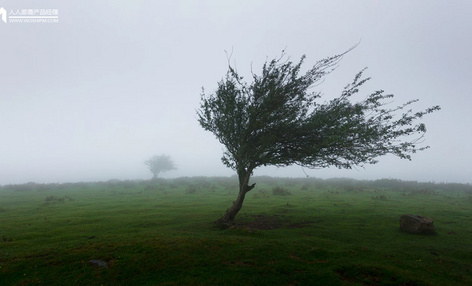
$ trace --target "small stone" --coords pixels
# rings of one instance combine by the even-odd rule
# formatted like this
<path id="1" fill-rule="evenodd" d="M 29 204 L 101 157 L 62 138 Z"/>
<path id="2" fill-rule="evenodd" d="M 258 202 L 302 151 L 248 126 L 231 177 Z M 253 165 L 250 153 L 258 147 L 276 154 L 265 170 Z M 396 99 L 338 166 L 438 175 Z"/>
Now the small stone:
<path id="1" fill-rule="evenodd" d="M 406 232 L 416 234 L 435 234 L 434 227 L 434 222 L 432 218 L 416 215 L 407 214 L 401 216 L 400 221 L 400 229 Z"/>
<path id="2" fill-rule="evenodd" d="M 91 259 L 90 261 L 89 259 L 89 264 L 93 266 L 104 267 L 104 268 L 108 268 L 108 263 L 102 260 Z"/>

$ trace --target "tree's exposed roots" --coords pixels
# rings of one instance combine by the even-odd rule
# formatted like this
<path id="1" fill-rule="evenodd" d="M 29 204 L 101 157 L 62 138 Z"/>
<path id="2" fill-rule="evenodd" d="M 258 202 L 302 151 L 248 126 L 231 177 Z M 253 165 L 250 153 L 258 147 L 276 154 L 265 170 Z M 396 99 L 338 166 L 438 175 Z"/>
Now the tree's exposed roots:
<path id="1" fill-rule="evenodd" d="M 215 227 L 221 229 L 227 229 L 235 225 L 234 221 L 228 220 L 223 217 L 215 221 L 214 222 Z"/>

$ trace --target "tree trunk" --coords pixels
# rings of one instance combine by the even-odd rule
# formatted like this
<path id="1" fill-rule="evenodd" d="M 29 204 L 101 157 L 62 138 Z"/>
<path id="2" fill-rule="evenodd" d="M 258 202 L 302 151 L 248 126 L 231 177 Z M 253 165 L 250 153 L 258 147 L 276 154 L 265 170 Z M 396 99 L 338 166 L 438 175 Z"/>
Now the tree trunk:
<path id="1" fill-rule="evenodd" d="M 153 180 L 156 180 L 157 179 L 160 172 L 161 171 L 156 171 L 158 172 L 153 172 Z"/>
<path id="2" fill-rule="evenodd" d="M 219 226 L 224 228 L 232 226 L 234 223 L 234 219 L 235 217 L 242 207 L 246 194 L 255 187 L 255 184 L 249 185 L 248 184 L 252 170 L 245 170 L 243 171 L 238 171 L 239 183 L 239 192 L 237 197 L 230 208 L 227 209 L 225 214 L 219 219 L 215 223 Z"/>

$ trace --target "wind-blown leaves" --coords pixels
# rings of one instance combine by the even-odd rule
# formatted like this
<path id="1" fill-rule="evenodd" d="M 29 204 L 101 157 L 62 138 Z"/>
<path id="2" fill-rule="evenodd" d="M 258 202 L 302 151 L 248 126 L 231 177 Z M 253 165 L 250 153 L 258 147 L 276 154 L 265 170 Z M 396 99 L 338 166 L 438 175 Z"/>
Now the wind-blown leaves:
<path id="1" fill-rule="evenodd" d="M 244 82 L 235 69 L 230 66 L 225 78 L 218 83 L 218 87 L 214 94 L 206 95 L 202 92 L 201 105 L 197 113 L 199 122 L 204 129 L 212 132 L 226 148 L 222 160 L 227 166 L 237 170 L 252 170 L 258 167 L 267 165 L 286 166 L 294 164 L 314 168 L 333 166 L 344 168 L 376 163 L 379 156 L 393 154 L 404 159 L 411 159 L 411 154 L 428 148 L 428 146 L 418 146 L 426 131 L 425 125 L 417 121 L 425 115 L 440 109 L 437 105 L 423 111 L 415 112 L 406 109 L 418 100 L 413 100 L 397 107 L 387 108 L 394 95 L 385 94 L 383 90 L 377 91 L 358 101 L 354 101 L 354 96 L 359 93 L 360 87 L 371 79 L 362 77 L 366 69 L 359 72 L 354 78 L 353 82 L 347 85 L 339 97 L 324 103 L 318 103 L 319 93 L 310 91 L 310 88 L 320 83 L 326 75 L 336 68 L 344 53 L 319 61 L 304 74 L 300 75 L 300 69 L 305 59 L 304 55 L 296 65 L 290 61 L 283 61 L 283 56 L 264 64 L 261 75 L 253 75 L 251 84 Z"/>

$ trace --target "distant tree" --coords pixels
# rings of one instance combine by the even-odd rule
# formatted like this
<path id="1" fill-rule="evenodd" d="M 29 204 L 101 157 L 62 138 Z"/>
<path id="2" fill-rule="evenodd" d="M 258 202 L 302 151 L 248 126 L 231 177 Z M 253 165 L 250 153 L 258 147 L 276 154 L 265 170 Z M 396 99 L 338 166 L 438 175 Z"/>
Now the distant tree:
<path id="1" fill-rule="evenodd" d="M 387 154 L 393 154 L 404 159 L 411 159 L 410 154 L 429 147 L 417 147 L 426 132 L 425 124 L 415 122 L 427 114 L 440 109 L 438 105 L 416 113 L 404 108 L 419 100 L 412 100 L 391 109 L 385 107 L 394 96 L 381 90 L 366 96 L 359 102 L 350 102 L 351 98 L 369 78 L 363 78 L 364 69 L 355 76 L 353 82 L 345 87 L 340 97 L 321 103 L 317 102 L 322 93 L 312 91 L 312 87 L 322 82 L 325 76 L 334 70 L 343 56 L 351 50 L 344 53 L 320 60 L 303 75 L 299 75 L 305 56 L 295 64 L 285 58 L 285 54 L 264 64 L 261 75 L 252 74 L 252 83 L 248 84 L 230 64 L 225 78 L 220 81 L 214 94 L 206 95 L 202 89 L 200 108 L 197 111 L 199 124 L 206 130 L 212 132 L 221 143 L 226 147 L 222 159 L 223 163 L 237 172 L 239 183 L 239 193 L 232 205 L 217 222 L 227 226 L 233 224 L 235 217 L 241 208 L 246 194 L 255 187 L 255 184 L 249 185 L 251 175 L 257 167 L 270 165 L 279 166 L 298 165 L 310 168 L 322 168 L 330 166 L 341 168 L 349 168 L 377 163 L 377 157 Z"/>
<path id="2" fill-rule="evenodd" d="M 145 162 L 145 165 L 147 165 L 152 174 L 154 179 L 158 177 L 158 175 L 162 172 L 168 171 L 177 169 L 176 168 L 174 162 L 171 160 L 169 156 L 165 155 L 160 155 L 162 156 L 154 156 Z"/>

